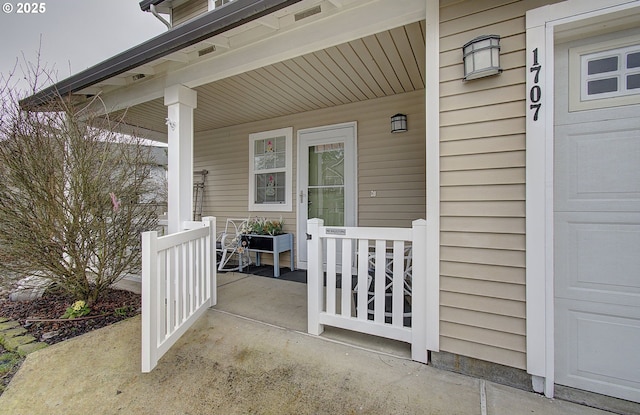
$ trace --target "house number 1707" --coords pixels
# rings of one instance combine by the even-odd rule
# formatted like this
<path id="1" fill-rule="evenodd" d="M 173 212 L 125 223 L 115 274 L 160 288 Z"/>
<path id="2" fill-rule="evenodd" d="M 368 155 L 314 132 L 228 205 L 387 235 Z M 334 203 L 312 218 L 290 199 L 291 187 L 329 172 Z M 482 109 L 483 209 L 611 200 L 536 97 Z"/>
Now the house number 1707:
<path id="1" fill-rule="evenodd" d="M 530 107 L 531 110 L 534 110 L 533 118 L 534 122 L 538 120 L 539 114 L 542 104 L 542 88 L 538 85 L 539 81 L 539 77 L 542 67 L 538 60 L 538 50 L 537 48 L 532 51 L 533 55 L 533 65 L 529 69 L 530 73 L 534 73 L 534 85 L 530 88 L 529 93 L 529 97 L 531 102 Z"/>

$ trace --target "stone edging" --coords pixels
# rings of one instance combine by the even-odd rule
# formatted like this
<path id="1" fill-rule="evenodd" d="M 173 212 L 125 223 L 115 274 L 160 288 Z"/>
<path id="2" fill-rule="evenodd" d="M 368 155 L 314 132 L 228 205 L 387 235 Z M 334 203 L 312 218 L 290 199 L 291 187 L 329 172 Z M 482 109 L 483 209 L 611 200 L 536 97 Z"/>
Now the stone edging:
<path id="1" fill-rule="evenodd" d="M 0 317 L 0 344 L 7 350 L 18 353 L 21 356 L 25 356 L 33 352 L 44 348 L 48 346 L 48 344 L 43 342 L 37 342 L 35 337 L 27 334 L 27 330 L 21 326 L 18 322 L 4 317 Z"/>

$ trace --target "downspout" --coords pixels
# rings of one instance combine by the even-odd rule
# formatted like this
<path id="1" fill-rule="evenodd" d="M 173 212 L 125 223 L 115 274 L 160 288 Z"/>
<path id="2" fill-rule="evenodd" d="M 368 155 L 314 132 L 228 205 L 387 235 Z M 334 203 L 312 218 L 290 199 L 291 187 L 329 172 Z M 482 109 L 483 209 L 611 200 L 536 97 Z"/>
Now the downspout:
<path id="1" fill-rule="evenodd" d="M 169 30 L 172 29 L 172 25 L 158 13 L 156 9 L 154 4 L 152 4 L 150 5 L 150 9 L 149 11 L 158 19 L 164 24 L 166 25 Z"/>

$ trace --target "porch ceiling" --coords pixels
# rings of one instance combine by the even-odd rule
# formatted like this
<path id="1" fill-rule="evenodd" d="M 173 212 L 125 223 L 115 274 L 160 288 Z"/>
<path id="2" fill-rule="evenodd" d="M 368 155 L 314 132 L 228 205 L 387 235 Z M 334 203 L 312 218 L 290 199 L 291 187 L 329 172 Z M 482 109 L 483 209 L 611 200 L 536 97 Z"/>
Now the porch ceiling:
<path id="1" fill-rule="evenodd" d="M 413 23 L 291 59 L 197 87 L 198 106 L 194 114 L 194 127 L 197 132 L 335 106 L 417 90 L 425 88 L 425 22 Z M 131 125 L 158 132 L 166 132 L 165 121 L 167 110 L 161 98 L 128 108 L 125 119 Z"/>

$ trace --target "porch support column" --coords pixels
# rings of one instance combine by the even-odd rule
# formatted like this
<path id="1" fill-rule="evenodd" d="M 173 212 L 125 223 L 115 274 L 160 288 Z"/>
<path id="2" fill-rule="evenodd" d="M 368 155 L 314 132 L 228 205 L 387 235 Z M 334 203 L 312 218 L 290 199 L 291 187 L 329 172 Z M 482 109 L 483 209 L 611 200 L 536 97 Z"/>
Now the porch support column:
<path id="1" fill-rule="evenodd" d="M 439 99 L 440 81 L 440 19 L 439 15 L 440 2 L 436 0 L 426 0 L 426 31 L 425 35 L 426 79 L 425 89 L 426 149 L 426 283 L 426 348 L 431 351 L 439 352 L 440 331 L 440 222 L 441 218 L 440 211 L 440 103 Z"/>
<path id="2" fill-rule="evenodd" d="M 167 124 L 168 136 L 168 209 L 167 214 L 169 235 L 183 230 L 183 222 L 192 220 L 193 202 L 193 111 L 197 105 L 197 92 L 182 85 L 174 85 L 165 89 L 164 98 L 164 103 L 168 108 Z"/>

